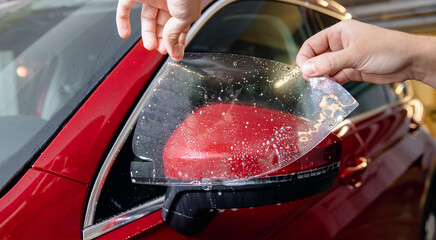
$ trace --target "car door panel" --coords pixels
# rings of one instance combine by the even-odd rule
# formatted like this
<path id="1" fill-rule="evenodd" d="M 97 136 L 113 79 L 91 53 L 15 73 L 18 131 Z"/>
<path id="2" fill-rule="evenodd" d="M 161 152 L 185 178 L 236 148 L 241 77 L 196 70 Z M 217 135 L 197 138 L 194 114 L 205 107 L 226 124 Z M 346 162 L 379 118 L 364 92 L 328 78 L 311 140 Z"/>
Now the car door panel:
<path id="1" fill-rule="evenodd" d="M 87 186 L 72 180 L 46 172 L 33 169 L 29 169 L 25 174 L 17 183 L 14 188 L 4 195 L 0 200 L 0 239 L 33 239 L 41 237 L 45 239 L 77 239 L 81 238 L 81 227 L 82 211 L 86 198 Z"/>
<path id="2" fill-rule="evenodd" d="M 328 224 L 329 221 L 324 221 L 326 216 L 334 210 L 336 215 L 341 214 L 342 210 L 342 203 L 336 199 L 344 199 L 348 198 L 347 194 L 352 193 L 347 185 L 342 185 L 337 182 L 332 190 L 302 200 L 270 206 L 252 208 L 232 209 L 220 210 L 218 214 L 201 234 L 193 238 L 196 239 L 221 239 L 230 238 L 253 239 L 280 239 L 292 237 L 296 239 L 328 239 L 326 232 L 321 230 L 320 226 Z M 347 148 L 343 148 L 343 158 L 340 160 L 348 159 L 344 156 L 352 156 L 364 154 L 364 149 L 359 138 L 354 133 L 353 128 L 346 126 L 349 130 L 342 137 L 343 142 Z M 161 225 L 157 230 L 143 235 L 143 239 L 152 238 L 165 238 L 167 229 Z M 344 226 L 344 224 L 352 220 L 353 213 L 340 216 L 342 222 L 338 225 Z M 316 226 L 317 231 L 309 230 L 314 226 Z M 330 226 L 326 226 L 326 231 L 333 228 Z M 306 236 L 309 233 L 313 235 Z"/>
<path id="3" fill-rule="evenodd" d="M 275 239 L 283 239 L 290 236 L 296 239 L 347 239 L 342 236 L 353 236 L 357 233 L 355 231 L 361 227 L 363 217 L 371 213 L 380 215 L 380 208 L 385 208 L 391 204 L 397 205 L 404 200 L 390 197 L 390 203 L 385 200 L 379 208 L 371 208 L 370 206 L 382 196 L 392 183 L 392 179 L 396 179 L 407 171 L 410 166 L 409 158 L 418 157 L 422 149 L 417 148 L 413 153 L 405 153 L 403 149 L 410 143 L 405 138 L 392 152 L 380 157 L 390 159 L 390 161 L 379 161 L 379 164 L 372 162 L 369 168 L 363 175 L 363 184 L 358 188 L 352 188 L 342 185 L 338 185 L 318 202 L 302 213 L 299 217 L 288 222 L 288 225 L 276 233 Z M 360 232 L 359 239 L 369 239 L 368 237 L 374 234 L 370 231 L 366 232 Z M 419 180 L 419 183 L 422 187 L 422 179 L 418 178 L 424 174 L 411 175 L 415 182 Z M 369 221 L 367 217 L 363 224 L 367 225 L 376 221 L 372 219 Z M 381 224 L 377 221 L 379 229 L 383 229 L 386 223 Z M 420 193 L 419 187 L 414 193 Z M 407 191 L 410 187 L 399 190 Z M 423 142 L 417 142 L 420 144 L 424 145 Z M 417 203 L 415 199 L 412 203 Z M 410 183 L 409 179 L 406 183 Z M 398 187 L 394 188 L 398 191 Z M 416 204 L 414 208 L 416 211 Z M 386 216 L 384 212 L 382 215 Z"/>
<path id="4" fill-rule="evenodd" d="M 362 122 L 358 123 L 356 127 L 368 151 L 367 158 L 371 160 L 362 178 L 363 186 L 357 190 L 363 199 L 362 206 L 365 210 L 356 217 L 350 225 L 340 232 L 336 239 L 344 239 L 348 236 L 355 235 L 357 231 L 360 239 L 368 239 L 377 234 L 386 233 L 385 224 L 391 228 L 389 237 L 394 239 L 405 237 L 404 234 L 409 234 L 410 239 L 417 236 L 416 231 L 419 220 L 419 201 L 422 191 L 424 170 L 420 167 L 420 160 L 426 144 L 426 139 L 409 133 L 410 118 L 407 117 L 407 112 L 402 104 L 390 108 Z M 367 229 L 371 226 L 374 231 L 364 231 L 361 229 Z M 405 223 L 409 227 L 403 228 L 401 222 Z M 406 195 L 407 200 L 398 197 Z M 392 223 L 399 222 L 398 226 Z M 406 193 L 412 193 L 411 197 Z M 373 219 L 369 220 L 370 215 Z M 410 218 L 406 216 L 415 216 Z"/>
<path id="5" fill-rule="evenodd" d="M 426 172 L 419 163 L 410 166 L 405 156 L 398 156 L 405 152 L 399 151 L 397 156 L 387 156 L 388 154 L 380 157 L 390 157 L 389 162 L 396 162 L 396 166 L 376 166 L 380 169 L 373 169 L 372 176 L 367 177 L 366 182 L 376 184 L 375 189 L 372 194 L 376 196 L 373 202 L 368 205 L 365 210 L 337 235 L 335 239 L 418 239 L 421 222 L 421 216 L 422 208 L 421 197 L 423 194 L 424 181 Z M 392 184 L 385 180 L 391 178 L 397 178 Z M 384 190 L 377 196 L 378 189 Z M 368 180 L 370 178 L 375 180 Z M 377 171 L 381 173 L 373 172 Z"/>
<path id="6" fill-rule="evenodd" d="M 365 143 L 366 147 L 369 151 L 368 154 L 372 156 L 383 150 L 388 147 L 400 138 L 404 136 L 409 133 L 409 128 L 410 120 L 407 116 L 407 112 L 403 106 L 403 105 L 385 109 L 381 112 L 360 122 L 356 123 L 357 130 Z"/>

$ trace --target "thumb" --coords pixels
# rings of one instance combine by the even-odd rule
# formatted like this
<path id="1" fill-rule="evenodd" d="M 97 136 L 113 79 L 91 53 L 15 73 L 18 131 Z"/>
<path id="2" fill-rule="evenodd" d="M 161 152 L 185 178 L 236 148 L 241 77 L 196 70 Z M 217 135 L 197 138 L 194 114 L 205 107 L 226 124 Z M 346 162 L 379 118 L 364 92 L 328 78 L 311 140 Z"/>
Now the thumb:
<path id="1" fill-rule="evenodd" d="M 350 50 L 341 50 L 334 52 L 330 52 L 319 55 L 308 60 L 304 63 L 301 70 L 304 75 L 311 77 L 327 75 L 334 74 L 344 69 L 353 67 L 355 62 L 355 58 Z"/>

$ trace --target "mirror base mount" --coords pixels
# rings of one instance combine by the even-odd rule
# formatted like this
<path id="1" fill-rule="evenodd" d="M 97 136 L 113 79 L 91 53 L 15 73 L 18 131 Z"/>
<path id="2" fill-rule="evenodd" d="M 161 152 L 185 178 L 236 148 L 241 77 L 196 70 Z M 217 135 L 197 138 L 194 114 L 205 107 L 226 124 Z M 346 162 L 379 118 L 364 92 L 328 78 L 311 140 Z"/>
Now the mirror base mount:
<path id="1" fill-rule="evenodd" d="M 263 206 L 289 202 L 309 197 L 327 190 L 334 184 L 339 168 L 339 162 L 331 165 L 303 172 L 295 173 L 289 175 L 268 177 L 255 179 L 244 185 L 191 186 L 168 186 L 166 196 L 162 212 L 162 217 L 169 225 L 182 234 L 190 236 L 201 233 L 217 213 L 217 209 L 243 208 Z"/>

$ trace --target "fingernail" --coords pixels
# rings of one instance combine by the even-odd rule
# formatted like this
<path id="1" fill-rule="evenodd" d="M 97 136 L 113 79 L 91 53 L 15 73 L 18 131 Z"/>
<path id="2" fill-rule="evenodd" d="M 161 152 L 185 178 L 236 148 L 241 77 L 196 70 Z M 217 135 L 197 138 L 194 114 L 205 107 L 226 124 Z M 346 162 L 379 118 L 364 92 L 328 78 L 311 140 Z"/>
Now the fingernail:
<path id="1" fill-rule="evenodd" d="M 183 59 L 184 55 L 184 47 L 182 46 L 178 46 L 176 49 L 175 53 L 176 53 L 173 59 L 176 61 L 181 61 Z"/>
<path id="2" fill-rule="evenodd" d="M 153 44 L 152 42 L 146 40 L 144 41 L 143 42 L 144 48 L 150 51 L 154 50 L 156 48 Z"/>
<path id="3" fill-rule="evenodd" d="M 128 31 L 125 29 L 121 29 L 119 33 L 120 37 L 123 38 L 128 38 Z"/>
<path id="4" fill-rule="evenodd" d="M 145 41 L 143 41 L 143 45 L 145 49 L 150 50 L 149 47 L 149 43 Z"/>
<path id="5" fill-rule="evenodd" d="M 303 64 L 302 71 L 304 75 L 311 76 L 316 73 L 316 67 L 314 63 L 312 62 L 306 62 Z"/>
<path id="6" fill-rule="evenodd" d="M 184 48 L 182 48 L 181 55 L 180 56 L 180 60 L 182 60 L 184 56 Z"/>

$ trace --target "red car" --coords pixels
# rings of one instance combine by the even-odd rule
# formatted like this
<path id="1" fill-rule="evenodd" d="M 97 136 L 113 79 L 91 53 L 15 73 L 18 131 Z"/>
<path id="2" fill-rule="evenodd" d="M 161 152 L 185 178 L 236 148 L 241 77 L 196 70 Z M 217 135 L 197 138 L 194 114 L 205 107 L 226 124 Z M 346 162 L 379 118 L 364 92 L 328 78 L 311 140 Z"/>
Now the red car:
<path id="1" fill-rule="evenodd" d="M 166 172 L 175 178 L 183 166 L 180 161 L 194 153 L 180 135 L 184 126 L 193 122 L 209 124 L 215 120 L 200 115 L 202 100 L 192 98 L 191 104 L 199 107 L 190 116 L 178 117 L 179 123 L 167 122 L 173 110 L 179 107 L 180 99 L 173 97 L 179 82 L 163 86 L 157 84 L 169 63 L 166 57 L 142 48 L 139 21 L 133 21 L 132 36 L 126 41 L 116 35 L 114 20 L 117 1 L 9 1 L 0 4 L 0 239 L 128 239 L 419 239 L 436 239 L 436 181 L 433 176 L 436 146 L 435 141 L 422 124 L 423 108 L 409 84 L 377 85 L 353 81 L 344 86 L 360 104 L 323 142 L 297 161 L 265 176 L 253 179 L 246 185 L 220 185 L 168 186 L 144 184 L 149 163 L 136 154 L 134 144 L 145 135 L 134 135 L 137 128 L 154 135 L 148 141 L 155 145 L 151 149 L 179 166 L 178 171 Z M 332 1 L 223 1 L 203 1 L 203 16 L 193 25 L 188 36 L 187 52 L 231 54 L 258 57 L 294 65 L 297 50 L 309 36 L 349 16 L 343 7 Z M 266 104 L 260 111 L 282 121 L 296 121 L 273 110 Z M 249 114 L 250 97 L 236 107 L 244 120 Z M 146 102 L 153 101 L 161 110 L 155 113 L 144 111 Z M 201 125 L 194 125 L 198 131 L 190 134 L 189 139 L 201 142 Z M 230 142 L 210 131 L 206 139 L 217 138 L 222 145 Z M 204 148 L 206 153 L 227 154 L 222 148 Z M 189 173 L 203 175 L 211 169 L 200 166 Z M 132 13 L 132 20 L 140 18 L 139 4 Z M 200 88 L 213 93 L 217 87 L 206 84 Z M 230 126 L 243 130 L 242 120 Z M 254 130 L 247 143 L 254 144 Z M 149 97 L 151 92 L 158 92 L 156 100 Z M 148 122 L 145 128 L 140 125 L 144 121 Z M 223 105 L 212 105 L 218 109 Z M 259 155 L 249 155 L 253 159 Z"/>

